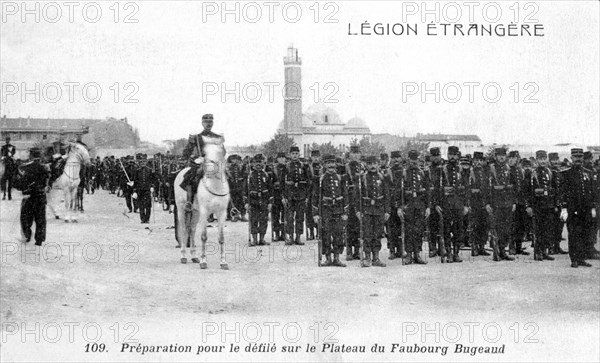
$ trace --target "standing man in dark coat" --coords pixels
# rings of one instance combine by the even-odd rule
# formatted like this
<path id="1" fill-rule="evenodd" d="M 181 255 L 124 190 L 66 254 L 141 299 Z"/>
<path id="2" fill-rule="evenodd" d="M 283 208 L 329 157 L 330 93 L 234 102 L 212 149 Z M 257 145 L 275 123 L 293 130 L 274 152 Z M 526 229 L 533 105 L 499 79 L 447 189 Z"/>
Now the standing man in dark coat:
<path id="1" fill-rule="evenodd" d="M 363 246 L 365 257 L 362 268 L 371 266 L 386 267 L 385 263 L 380 260 L 379 255 L 381 248 L 381 237 L 383 233 L 385 222 L 389 219 L 391 210 L 390 197 L 388 186 L 384 178 L 378 171 L 378 162 L 376 156 L 369 156 L 366 160 L 367 168 L 367 172 L 359 178 L 360 188 L 360 194 L 356 188 L 354 198 L 356 213 L 357 217 L 362 219 L 364 239 Z"/>
<path id="2" fill-rule="evenodd" d="M 8 191 L 8 200 L 12 199 L 11 191 L 12 191 L 13 172 L 15 171 L 16 163 L 15 165 L 14 157 L 16 150 L 14 146 L 10 144 L 11 138 L 6 136 L 6 143 L 0 148 L 1 161 L 4 165 L 5 169 L 4 173 L 0 182 L 1 189 L 3 193 L 3 200 L 5 200 Z"/>
<path id="3" fill-rule="evenodd" d="M 404 265 L 413 264 L 427 264 L 420 256 L 422 249 L 422 239 L 425 229 L 426 218 L 428 218 L 431 212 L 431 200 L 429 192 L 430 182 L 424 172 L 418 167 L 418 151 L 412 150 L 408 152 L 409 163 L 404 173 L 400 187 L 400 191 L 396 190 L 396 198 L 397 214 L 405 225 L 405 247 L 407 255 L 403 260 Z"/>
<path id="4" fill-rule="evenodd" d="M 134 199 L 138 199 L 138 204 L 141 222 L 143 225 L 144 223 L 148 224 L 151 215 L 153 199 L 152 200 L 153 186 L 156 178 L 155 174 L 152 170 L 152 161 L 147 161 L 147 156 L 143 154 L 140 162 L 140 166 L 134 173 L 133 182 Z"/>
<path id="5" fill-rule="evenodd" d="M 285 186 L 286 160 L 286 154 L 280 151 L 277 155 L 275 164 L 272 171 L 273 179 L 273 190 L 274 200 L 271 213 L 272 221 L 272 226 L 275 236 L 275 241 L 284 241 L 286 231 L 284 231 L 284 221 L 286 217 L 284 210 L 282 201 L 283 197 L 283 190 Z"/>
<path id="6" fill-rule="evenodd" d="M 389 167 L 388 171 L 390 182 L 391 201 L 393 208 L 392 212 L 401 208 L 402 192 L 402 186 L 404 182 L 404 169 L 402 165 L 401 155 L 401 151 L 391 151 L 391 164 Z M 390 219 L 388 221 L 388 234 L 387 238 L 388 242 L 389 255 L 388 259 L 392 260 L 396 258 L 402 258 L 401 245 L 401 236 L 402 220 L 398 214 L 399 213 L 391 213 Z"/>
<path id="7" fill-rule="evenodd" d="M 563 211 L 562 220 L 566 219 L 568 232 L 568 250 L 571 261 L 571 267 L 577 268 L 578 266 L 589 267 L 592 265 L 585 261 L 586 253 L 586 245 L 590 234 L 594 229 L 594 220 L 597 216 L 598 196 L 594 193 L 593 176 L 591 172 L 583 167 L 583 150 L 575 147 L 571 152 L 573 166 L 561 172 L 563 176 L 562 193 L 566 206 L 566 211 Z"/>
<path id="8" fill-rule="evenodd" d="M 309 187 L 310 179 L 308 168 L 299 159 L 299 148 L 293 145 L 290 149 L 290 154 L 291 160 L 287 165 L 285 176 L 284 197 L 283 201 L 287 214 L 287 226 L 290 237 L 286 244 L 293 244 L 301 245 L 305 244 L 300 239 L 304 229 L 304 219 Z M 293 236 L 295 231 L 295 239 Z"/>
<path id="9" fill-rule="evenodd" d="M 548 253 L 548 249 L 553 246 L 554 228 L 555 221 L 554 217 L 558 210 L 558 192 L 556 180 L 552 172 L 548 167 L 548 161 L 547 152 L 539 149 L 536 153 L 536 158 L 538 165 L 532 172 L 526 184 L 529 190 L 528 195 L 529 208 L 528 213 L 533 213 L 535 241 L 534 250 L 534 258 L 536 261 L 549 260 L 555 260 Z"/>
<path id="10" fill-rule="evenodd" d="M 30 149 L 30 162 L 22 165 L 20 172 L 22 176 L 19 184 L 24 196 L 21 206 L 20 220 L 22 235 L 25 243 L 31 240 L 33 223 L 35 220 L 36 228 L 34 237 L 36 246 L 41 246 L 46 237 L 46 194 L 49 189 L 48 187 L 49 171 L 40 163 L 41 151 L 38 147 Z"/>
<path id="11" fill-rule="evenodd" d="M 361 161 L 361 153 L 360 146 L 356 145 L 352 145 L 350 148 L 349 160 L 346 165 L 346 177 L 348 181 L 349 198 L 353 199 L 357 191 L 358 180 L 364 171 L 364 165 Z M 359 220 L 358 222 L 355 206 L 358 204 L 351 200 L 347 226 L 347 243 L 348 247 L 346 253 L 346 259 L 347 261 L 360 259 L 359 252 L 360 243 L 359 238 Z"/>
<path id="12" fill-rule="evenodd" d="M 263 245 L 270 245 L 264 240 L 268 224 L 268 218 L 273 202 L 273 188 L 271 176 L 264 170 L 264 158 L 262 154 L 256 154 L 253 160 L 255 164 L 248 177 L 244 186 L 245 193 L 244 198 L 245 208 L 249 211 L 250 219 L 250 232 L 252 236 L 250 246 Z M 257 234 L 259 237 L 257 240 Z"/>
<path id="13" fill-rule="evenodd" d="M 345 179 L 336 173 L 336 161 L 334 155 L 326 155 L 324 158 L 325 171 L 319 177 L 312 189 L 312 212 L 314 223 L 318 226 L 321 222 L 321 228 L 322 252 L 326 258 L 325 266 L 330 266 L 347 267 L 339 260 L 339 255 L 343 250 L 344 246 L 343 235 L 343 225 L 348 219 L 349 202 L 347 189 L 345 183 Z"/>
<path id="14" fill-rule="evenodd" d="M 315 229 L 317 228 L 317 224 L 314 221 L 313 216 L 312 203 L 311 199 L 313 194 L 311 190 L 317 186 L 322 172 L 321 157 L 319 150 L 311 150 L 311 156 L 309 166 L 311 182 L 310 181 L 307 201 L 306 216 L 307 236 L 307 240 L 311 240 L 315 239 Z M 320 239 L 320 236 L 316 237 Z"/>

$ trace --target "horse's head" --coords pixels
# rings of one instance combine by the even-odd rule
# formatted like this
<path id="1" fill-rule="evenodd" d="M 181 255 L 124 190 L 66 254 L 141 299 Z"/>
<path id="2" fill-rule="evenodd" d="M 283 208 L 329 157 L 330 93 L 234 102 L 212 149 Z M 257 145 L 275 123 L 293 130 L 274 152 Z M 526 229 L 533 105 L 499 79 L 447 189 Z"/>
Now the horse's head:
<path id="1" fill-rule="evenodd" d="M 206 172 L 207 177 L 214 176 L 218 176 L 224 173 L 226 164 L 225 163 L 225 156 L 226 152 L 225 148 L 223 144 L 225 140 L 222 138 L 215 138 L 204 144 L 204 156 Z"/>
<path id="2" fill-rule="evenodd" d="M 83 144 L 76 142 L 72 143 L 70 143 L 69 159 L 76 157 L 80 164 L 85 165 L 90 165 L 91 162 L 89 153 L 87 149 Z"/>

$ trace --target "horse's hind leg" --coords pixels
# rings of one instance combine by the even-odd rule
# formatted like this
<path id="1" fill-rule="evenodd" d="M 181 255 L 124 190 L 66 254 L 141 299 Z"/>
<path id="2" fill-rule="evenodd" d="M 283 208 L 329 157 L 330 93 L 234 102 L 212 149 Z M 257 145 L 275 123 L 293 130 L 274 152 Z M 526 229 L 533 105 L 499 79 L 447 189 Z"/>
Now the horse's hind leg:
<path id="1" fill-rule="evenodd" d="M 197 211 L 193 211 L 192 213 L 190 232 L 189 238 L 190 246 L 190 253 L 192 258 L 192 262 L 195 263 L 199 263 L 200 261 L 198 258 L 197 252 L 197 248 L 195 240 L 196 231 L 196 227 L 198 222 L 199 216 L 200 213 Z"/>
<path id="2" fill-rule="evenodd" d="M 218 216 L 218 240 L 220 248 L 220 265 L 221 269 L 225 270 L 229 269 L 225 256 L 224 243 L 224 223 L 226 218 L 227 212 L 226 207 Z"/>
<path id="3" fill-rule="evenodd" d="M 181 243 L 181 241 L 185 241 L 189 238 L 188 231 L 185 221 L 185 213 L 179 213 L 179 208 L 177 215 L 178 221 L 177 225 L 179 242 L 181 250 L 181 263 L 185 264 L 187 261 L 186 251 L 187 243 Z"/>

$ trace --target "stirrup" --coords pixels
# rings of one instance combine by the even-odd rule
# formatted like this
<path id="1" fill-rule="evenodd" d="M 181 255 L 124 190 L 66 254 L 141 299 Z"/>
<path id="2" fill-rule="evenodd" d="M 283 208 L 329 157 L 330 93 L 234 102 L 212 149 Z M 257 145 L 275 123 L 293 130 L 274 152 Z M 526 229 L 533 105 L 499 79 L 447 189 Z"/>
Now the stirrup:
<path id="1" fill-rule="evenodd" d="M 185 205 L 184 206 L 184 210 L 187 212 L 191 212 L 193 209 L 193 203 L 189 201 L 186 201 Z"/>

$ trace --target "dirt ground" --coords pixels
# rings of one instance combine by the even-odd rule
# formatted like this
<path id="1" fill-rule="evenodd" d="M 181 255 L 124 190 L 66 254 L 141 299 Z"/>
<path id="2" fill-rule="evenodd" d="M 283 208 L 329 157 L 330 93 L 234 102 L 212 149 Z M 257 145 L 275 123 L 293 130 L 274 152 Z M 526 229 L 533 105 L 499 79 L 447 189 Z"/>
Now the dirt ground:
<path id="1" fill-rule="evenodd" d="M 315 241 L 309 241 L 301 248 L 276 243 L 259 249 L 247 247 L 247 223 L 226 222 L 225 233 L 229 272 L 219 269 L 215 223 L 209 229 L 208 270 L 201 270 L 197 264 L 181 265 L 173 231 L 173 217 L 156 202 L 150 224 L 140 224 L 139 214 L 127 214 L 124 200 L 104 191 L 84 196 L 85 213 L 79 214 L 79 223 L 65 223 L 48 213 L 47 241 L 42 248 L 19 242 L 18 216 L 21 198 L 0 202 L 0 235 L 2 242 L 0 316 L 2 322 L 1 361 L 27 361 L 397 361 L 600 361 L 600 268 L 597 260 L 591 268 L 571 269 L 567 255 L 559 255 L 554 262 L 534 262 L 532 256 L 518 256 L 515 262 L 494 262 L 488 257 L 471 258 L 468 251 L 462 251 L 463 263 L 442 265 L 437 258 L 425 266 L 402 266 L 400 260 L 388 261 L 385 246 L 382 252 L 388 268 L 360 268 L 357 261 L 348 262 L 348 268 L 317 268 Z M 501 349 L 495 354 L 476 351 L 477 347 Z M 407 349 L 432 349 L 438 352 L 411 352 Z M 366 352 L 351 352 L 363 346 Z"/>

